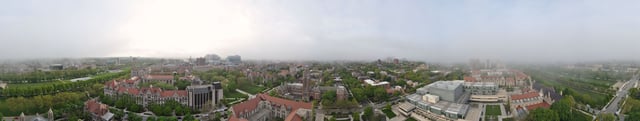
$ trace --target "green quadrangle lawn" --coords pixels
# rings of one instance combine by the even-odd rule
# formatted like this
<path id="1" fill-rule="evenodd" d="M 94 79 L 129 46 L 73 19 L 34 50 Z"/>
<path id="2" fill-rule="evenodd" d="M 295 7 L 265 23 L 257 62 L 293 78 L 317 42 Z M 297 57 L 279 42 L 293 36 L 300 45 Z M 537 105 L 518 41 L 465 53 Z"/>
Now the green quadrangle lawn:
<path id="1" fill-rule="evenodd" d="M 485 110 L 485 115 L 501 115 L 501 113 L 500 106 L 498 105 L 486 105 Z"/>

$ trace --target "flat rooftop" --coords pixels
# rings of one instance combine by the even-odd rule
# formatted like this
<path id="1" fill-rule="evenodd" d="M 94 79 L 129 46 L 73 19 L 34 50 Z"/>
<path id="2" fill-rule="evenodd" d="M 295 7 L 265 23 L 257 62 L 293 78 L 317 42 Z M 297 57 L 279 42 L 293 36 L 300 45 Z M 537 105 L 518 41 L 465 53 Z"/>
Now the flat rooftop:
<path id="1" fill-rule="evenodd" d="M 463 84 L 465 82 L 462 80 L 455 80 L 453 81 L 437 81 L 426 86 L 424 87 L 431 88 L 435 88 L 447 90 L 454 90 Z"/>

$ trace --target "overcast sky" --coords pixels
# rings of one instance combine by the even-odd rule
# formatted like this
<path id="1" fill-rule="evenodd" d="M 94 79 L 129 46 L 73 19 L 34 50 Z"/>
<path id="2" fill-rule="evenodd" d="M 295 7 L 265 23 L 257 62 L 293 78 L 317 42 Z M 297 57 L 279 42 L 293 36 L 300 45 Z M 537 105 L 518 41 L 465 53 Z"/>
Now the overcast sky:
<path id="1" fill-rule="evenodd" d="M 157 57 L 196 57 L 211 53 L 224 56 L 237 54 L 249 59 L 292 60 L 362 60 L 395 57 L 429 61 L 466 61 L 470 58 L 495 59 L 510 61 L 572 61 L 640 59 L 640 0 L 494 0 L 469 0 L 465 1 L 451 0 L 1 0 L 0 8 L 0 59 L 75 57 L 144 56 Z"/>

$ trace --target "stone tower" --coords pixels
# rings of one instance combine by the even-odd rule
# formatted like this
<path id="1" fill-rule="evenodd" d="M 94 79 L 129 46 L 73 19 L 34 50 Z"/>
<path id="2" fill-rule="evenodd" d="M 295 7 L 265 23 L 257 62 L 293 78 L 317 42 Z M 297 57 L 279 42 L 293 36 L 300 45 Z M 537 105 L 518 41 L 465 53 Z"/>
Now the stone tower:
<path id="1" fill-rule="evenodd" d="M 53 121 L 54 121 L 54 115 L 52 109 L 50 108 L 48 112 L 48 118 L 47 116 L 48 120 Z"/>
<path id="2" fill-rule="evenodd" d="M 19 121 L 26 121 L 26 117 L 24 113 L 22 112 L 20 116 Z"/>

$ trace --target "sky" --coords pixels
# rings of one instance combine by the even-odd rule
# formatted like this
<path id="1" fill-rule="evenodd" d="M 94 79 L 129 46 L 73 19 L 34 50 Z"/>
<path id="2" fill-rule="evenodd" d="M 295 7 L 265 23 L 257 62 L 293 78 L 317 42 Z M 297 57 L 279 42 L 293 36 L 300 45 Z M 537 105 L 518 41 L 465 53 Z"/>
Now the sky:
<path id="1" fill-rule="evenodd" d="M 213 53 L 223 56 L 240 55 L 245 59 L 288 60 L 368 60 L 391 57 L 428 61 L 466 61 L 471 58 L 490 59 L 509 61 L 577 61 L 610 60 L 639 60 L 640 49 L 640 1 L 634 0 L 446 0 L 178 0 L 1 0 L 0 5 L 0 59 L 63 58 L 98 57 L 168 57 L 179 58 L 198 57 Z"/>

